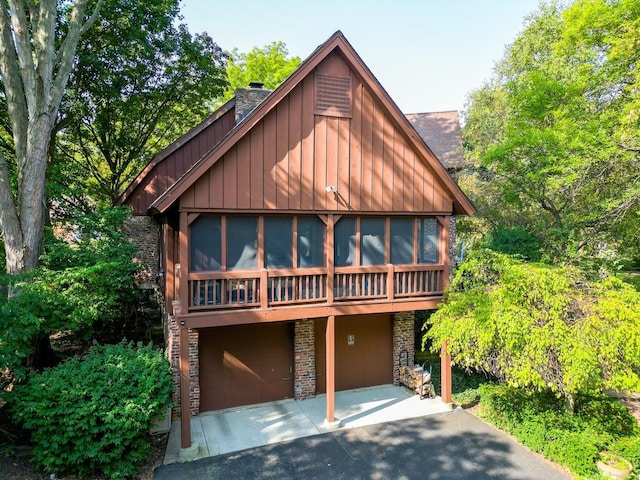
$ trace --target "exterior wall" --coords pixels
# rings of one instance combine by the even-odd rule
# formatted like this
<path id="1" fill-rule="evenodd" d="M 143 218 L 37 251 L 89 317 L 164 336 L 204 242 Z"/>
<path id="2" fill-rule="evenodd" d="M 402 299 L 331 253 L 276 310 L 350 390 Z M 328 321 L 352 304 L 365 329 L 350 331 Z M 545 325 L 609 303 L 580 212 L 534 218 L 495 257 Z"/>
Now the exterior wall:
<path id="1" fill-rule="evenodd" d="M 173 386 L 172 391 L 172 404 L 173 402 L 172 417 L 173 420 L 179 420 L 180 418 L 182 403 L 180 396 L 180 361 L 179 328 L 174 315 L 169 315 L 168 320 L 167 347 L 168 357 L 171 365 Z M 199 360 L 198 343 L 198 331 L 189 329 L 189 348 L 190 394 L 190 412 L 192 416 L 198 415 L 200 410 Z"/>
<path id="2" fill-rule="evenodd" d="M 314 349 L 315 345 L 314 319 L 304 319 L 295 321 L 294 346 L 294 391 L 296 400 L 300 400 L 314 397 L 316 390 L 316 378 L 315 353 Z"/>
<path id="3" fill-rule="evenodd" d="M 129 241 L 133 243 L 137 248 L 136 261 L 142 264 L 143 268 L 136 279 L 136 283 L 140 289 L 155 289 L 157 285 L 156 282 L 156 275 L 159 263 L 158 240 L 158 226 L 152 217 L 144 216 L 132 216 L 127 221 L 125 228 Z"/>
<path id="4" fill-rule="evenodd" d="M 398 360 L 400 353 L 405 349 L 408 353 L 408 365 L 412 366 L 414 362 L 414 334 L 415 312 L 411 311 L 394 313 L 393 328 L 393 360 L 394 364 L 393 375 L 393 379 L 394 385 L 399 385 L 399 369 Z"/>

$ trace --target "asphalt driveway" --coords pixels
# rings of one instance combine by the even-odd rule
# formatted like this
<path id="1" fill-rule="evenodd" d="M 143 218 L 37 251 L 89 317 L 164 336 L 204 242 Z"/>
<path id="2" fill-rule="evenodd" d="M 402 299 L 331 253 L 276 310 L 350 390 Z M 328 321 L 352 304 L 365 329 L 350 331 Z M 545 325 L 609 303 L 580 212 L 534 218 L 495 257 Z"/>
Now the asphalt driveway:
<path id="1" fill-rule="evenodd" d="M 451 412 L 337 431 L 202 459 L 187 463 L 177 463 L 157 467 L 154 473 L 154 480 L 188 480 L 211 479 L 239 480 L 350 479 L 388 480 L 417 479 L 505 479 L 517 480 L 534 479 L 557 480 L 570 478 L 536 455 L 530 452 L 500 432 L 460 408 Z"/>

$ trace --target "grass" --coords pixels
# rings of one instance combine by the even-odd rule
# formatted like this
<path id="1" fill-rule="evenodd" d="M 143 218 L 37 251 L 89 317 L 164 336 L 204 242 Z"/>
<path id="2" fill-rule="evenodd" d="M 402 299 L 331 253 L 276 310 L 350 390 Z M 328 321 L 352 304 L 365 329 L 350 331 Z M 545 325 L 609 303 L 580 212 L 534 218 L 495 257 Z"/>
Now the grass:
<path id="1" fill-rule="evenodd" d="M 633 465 L 635 476 L 640 470 L 640 428 L 637 421 L 619 400 L 601 396 L 583 396 L 577 398 L 575 414 L 571 415 L 566 411 L 564 399 L 548 391 L 540 392 L 529 392 L 500 384 L 479 374 L 467 373 L 454 367 L 452 371 L 452 395 L 455 402 L 464 408 L 480 405 L 476 413 L 487 422 L 512 435 L 523 445 L 566 468 L 578 478 L 589 479 L 602 479 L 596 467 L 596 461 L 612 454 L 622 457 Z M 436 391 L 440 392 L 440 364 L 438 359 L 426 360 L 425 369 L 432 368 L 432 377 Z"/>

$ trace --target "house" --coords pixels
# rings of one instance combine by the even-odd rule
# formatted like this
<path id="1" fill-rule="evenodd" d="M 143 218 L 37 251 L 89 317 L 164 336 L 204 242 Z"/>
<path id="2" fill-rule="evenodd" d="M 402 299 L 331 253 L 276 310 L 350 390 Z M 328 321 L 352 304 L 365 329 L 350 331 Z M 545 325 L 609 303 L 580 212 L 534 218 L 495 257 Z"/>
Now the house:
<path id="1" fill-rule="evenodd" d="M 437 308 L 450 274 L 450 232 L 454 215 L 472 215 L 474 208 L 438 159 L 339 31 L 322 44 L 272 93 L 256 85 L 238 91 L 234 98 L 159 154 L 146 167 L 119 200 L 130 206 L 150 235 L 159 240 L 158 275 L 167 310 L 167 342 L 175 374 L 175 412 L 181 419 L 183 449 L 191 447 L 190 417 L 204 411 L 287 398 L 305 399 L 326 392 L 326 421 L 334 422 L 334 391 L 398 382 L 398 357 L 407 350 L 413 363 L 414 311 Z M 451 401 L 449 357 L 443 356 L 443 401 Z"/>

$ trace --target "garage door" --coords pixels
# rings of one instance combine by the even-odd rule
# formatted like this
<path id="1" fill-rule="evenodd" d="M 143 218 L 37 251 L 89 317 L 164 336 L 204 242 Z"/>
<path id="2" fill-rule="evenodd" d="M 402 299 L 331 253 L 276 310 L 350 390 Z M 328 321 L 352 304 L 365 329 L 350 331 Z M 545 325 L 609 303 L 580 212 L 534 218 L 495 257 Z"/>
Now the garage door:
<path id="1" fill-rule="evenodd" d="M 237 406 L 277 400 L 293 397 L 293 326 L 290 322 L 235 326 L 205 329 L 199 330 L 200 374 L 200 411 L 208 411 Z"/>
<path id="2" fill-rule="evenodd" d="M 336 391 L 393 383 L 392 332 L 392 320 L 390 314 L 378 314 L 376 315 L 365 315 L 336 317 L 336 371 L 335 375 Z M 326 393 L 326 355 L 325 351 L 326 319 L 315 319 L 316 393 Z"/>

